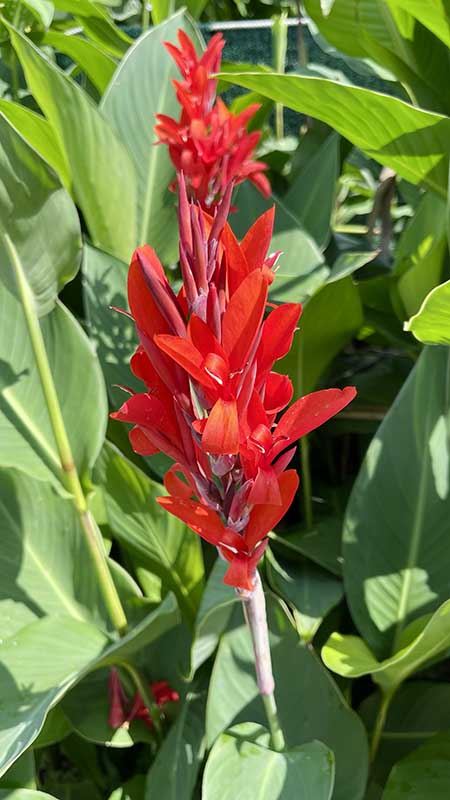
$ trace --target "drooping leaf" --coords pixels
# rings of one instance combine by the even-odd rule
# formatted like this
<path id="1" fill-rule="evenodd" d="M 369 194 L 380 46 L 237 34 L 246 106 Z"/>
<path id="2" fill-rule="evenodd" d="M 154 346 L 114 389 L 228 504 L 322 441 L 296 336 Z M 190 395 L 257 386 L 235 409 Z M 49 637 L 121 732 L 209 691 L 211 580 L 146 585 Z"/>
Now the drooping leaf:
<path id="1" fill-rule="evenodd" d="M 179 118 L 179 108 L 172 82 L 179 74 L 173 60 L 162 44 L 166 41 L 176 42 L 177 30 L 182 29 L 190 36 L 197 48 L 201 51 L 202 43 L 199 34 L 183 13 L 179 13 L 162 24 L 143 34 L 134 44 L 122 61 L 101 103 L 102 113 L 110 122 L 132 156 L 137 176 L 137 218 L 136 245 L 150 244 L 164 263 L 172 263 L 177 257 L 176 196 L 167 188 L 176 175 L 165 145 L 157 146 L 153 128 L 156 112 Z"/>
<path id="2" fill-rule="evenodd" d="M 0 98 L 0 110 L 21 135 L 56 172 L 66 189 L 70 192 L 71 182 L 68 167 L 54 131 L 47 119 L 21 104 Z"/>
<path id="3" fill-rule="evenodd" d="M 418 312 L 411 317 L 404 325 L 404 329 L 410 331 L 418 340 L 428 344 L 433 344 L 450 345 L 450 280 L 433 289 L 425 298 Z"/>
<path id="4" fill-rule="evenodd" d="M 57 52 L 61 52 L 69 56 L 86 74 L 89 79 L 101 95 L 104 92 L 114 73 L 117 66 L 116 61 L 102 50 L 99 46 L 92 42 L 75 35 L 68 35 L 51 30 L 47 32 L 42 43 L 49 45 L 54 48 Z"/>
<path id="5" fill-rule="evenodd" d="M 4 233 L 8 235 L 17 252 L 33 294 L 38 313 L 43 316 L 54 307 L 58 292 L 76 273 L 80 263 L 81 247 L 81 231 L 75 206 L 51 168 L 26 141 L 0 110 L 0 179 L 2 186 L 0 197 L 0 256 L 2 263 L 1 279 L 12 292 L 16 294 L 16 286 L 9 255 L 4 240 Z M 58 225 L 54 224 L 57 215 Z"/>
<path id="6" fill-rule="evenodd" d="M 356 714 L 348 708 L 336 686 L 312 650 L 302 644 L 287 618 L 278 605 L 269 600 L 269 625 L 271 633 L 271 648 L 276 688 L 276 696 L 281 726 L 285 735 L 287 747 L 291 748 L 318 739 L 333 751 L 336 759 L 336 781 L 334 795 L 335 800 L 361 799 L 364 794 L 367 772 L 367 745 L 364 730 Z M 217 653 L 210 684 L 207 707 L 206 728 L 208 743 L 212 744 L 220 733 L 232 725 L 250 720 L 261 724 L 265 723 L 264 709 L 258 693 L 254 672 L 254 661 L 250 635 L 242 620 L 242 610 L 238 608 L 233 616 L 233 626 L 222 637 Z M 322 713 L 316 713 L 319 707 Z"/>
<path id="7" fill-rule="evenodd" d="M 389 777 L 383 796 L 383 800 L 405 800 L 409 798 L 413 800 L 446 800 L 450 792 L 450 733 L 442 733 L 429 741 L 395 765 Z"/>
<path id="8" fill-rule="evenodd" d="M 332 752 L 320 742 L 316 741 L 278 753 L 270 748 L 270 736 L 263 726 L 252 723 L 246 723 L 236 726 L 218 738 L 211 751 L 206 766 L 203 781 L 203 800 L 231 800 L 238 797 L 242 800 L 251 800 L 256 796 L 261 800 L 330 800 L 333 792 L 334 778 L 334 758 Z"/>
<path id="9" fill-rule="evenodd" d="M 49 0 L 20 0 L 29 9 L 42 24 L 47 29 L 52 23 L 54 12 L 54 4 Z"/>
<path id="10" fill-rule="evenodd" d="M 403 629 L 412 619 L 434 610 L 448 597 L 447 571 L 450 556 L 447 544 L 447 517 L 450 506 L 449 486 L 448 393 L 448 349 L 435 347 L 424 351 L 370 445 L 348 504 L 344 530 L 343 552 L 346 593 L 354 621 L 369 645 L 380 658 L 396 650 Z"/>
<path id="11" fill-rule="evenodd" d="M 112 127 L 79 85 L 72 80 L 24 35 L 10 27 L 11 40 L 23 67 L 29 88 L 56 132 L 69 168 L 75 199 L 82 211 L 90 234 L 94 244 L 101 246 L 120 257 L 127 259 L 135 246 L 136 238 L 136 173 L 127 150 L 115 133 Z"/>
<path id="12" fill-rule="evenodd" d="M 113 22 L 109 14 L 96 3 L 91 0 L 52 0 L 57 9 L 74 15 L 87 37 L 96 42 L 115 57 L 121 58 L 132 43 L 132 39 Z"/>
<path id="13" fill-rule="evenodd" d="M 22 309 L 14 296 L 0 283 L 0 433 L 2 444 L 0 451 L 0 466 L 21 469 L 37 479 L 49 481 L 60 490 L 63 484 L 59 457 Z M 53 311 L 40 321 L 50 366 L 71 446 L 75 464 L 81 476 L 94 464 L 104 438 L 107 414 L 106 397 L 102 375 L 90 342 L 75 319 L 58 301 Z"/>
<path id="14" fill-rule="evenodd" d="M 399 8 L 407 12 L 417 19 L 422 24 L 426 27 L 448 47 L 450 47 L 450 12 L 446 0 L 427 0 L 426 4 L 418 0 L 388 0 L 390 6 Z"/>
<path id="15" fill-rule="evenodd" d="M 146 783 L 145 800 L 191 800 L 203 758 L 205 748 L 204 735 L 204 728 L 205 698 L 201 695 L 191 693 L 186 696 L 181 712 L 168 733 L 147 775 Z"/>
<path id="16" fill-rule="evenodd" d="M 396 688 L 412 674 L 417 671 L 427 662 L 444 654 L 450 645 L 450 601 L 446 601 L 432 616 L 426 615 L 411 624 L 410 629 L 406 628 L 404 632 L 404 638 L 399 640 L 399 649 L 389 658 L 379 662 L 363 640 L 356 636 L 344 636 L 338 633 L 333 633 L 322 650 L 322 657 L 328 668 L 345 677 L 354 678 L 371 673 L 374 681 L 380 685 L 384 691 L 388 692 Z"/>
<path id="17" fill-rule="evenodd" d="M 156 498 L 165 492 L 162 486 L 153 481 L 134 465 L 126 459 L 112 445 L 106 444 L 95 467 L 94 480 L 102 487 L 107 518 L 114 537 L 163 579 L 165 588 L 174 591 L 182 607 L 191 621 L 195 615 L 200 601 L 203 582 L 203 563 L 199 537 L 176 518 L 164 511 L 156 502 Z"/>
<path id="18" fill-rule="evenodd" d="M 0 775 L 4 774 L 37 737 L 43 725 L 47 714 L 78 681 L 92 670 L 124 661 L 154 641 L 177 622 L 178 616 L 175 598 L 170 594 L 159 607 L 122 638 L 112 642 L 107 636 L 91 624 L 67 616 L 45 617 L 27 625 L 0 644 L 0 692 L 2 699 L 2 729 L 0 733 Z"/>
<path id="19" fill-rule="evenodd" d="M 266 96 L 292 109 L 320 119 L 333 127 L 355 145 L 380 163 L 390 167 L 411 183 L 423 183 L 442 197 L 446 196 L 448 161 L 450 150 L 450 119 L 445 116 L 418 109 L 394 97 L 366 89 L 347 85 L 320 78 L 304 76 L 250 73 L 223 74 L 219 77 L 228 82 L 232 82 Z"/>
<path id="20" fill-rule="evenodd" d="M 238 187 L 234 201 L 239 211 L 231 219 L 231 224 L 238 238 L 242 239 L 257 217 L 274 205 L 276 209 L 274 231 L 269 252 L 282 251 L 275 279 L 270 289 L 270 299 L 275 302 L 301 302 L 323 284 L 329 274 L 329 270 L 317 245 L 303 227 L 301 220 L 284 204 L 284 200 L 274 196 L 265 199 L 248 181 Z"/>

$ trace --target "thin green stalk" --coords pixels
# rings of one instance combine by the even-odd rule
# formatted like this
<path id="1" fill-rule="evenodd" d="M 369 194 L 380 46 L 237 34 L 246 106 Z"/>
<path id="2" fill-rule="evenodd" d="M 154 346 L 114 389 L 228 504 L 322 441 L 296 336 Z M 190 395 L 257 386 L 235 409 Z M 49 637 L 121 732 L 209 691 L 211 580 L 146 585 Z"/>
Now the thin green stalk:
<path id="1" fill-rule="evenodd" d="M 63 482 L 71 496 L 75 507 L 78 513 L 105 602 L 113 625 L 120 634 L 124 633 L 127 626 L 127 620 L 107 563 L 106 556 L 98 529 L 94 520 L 88 509 L 87 503 L 74 462 L 72 453 L 48 359 L 44 341 L 32 293 L 28 284 L 17 252 L 8 234 L 4 234 L 4 239 L 14 273 L 38 372 L 60 460 Z"/>
<path id="2" fill-rule="evenodd" d="M 285 746 L 285 741 L 283 732 L 280 725 L 274 694 L 262 696 L 263 701 L 271 735 L 272 743 L 275 750 L 280 752 L 284 750 Z"/>
<path id="3" fill-rule="evenodd" d="M 147 0 L 142 0 L 142 9 L 141 22 L 142 32 L 146 31 L 149 27 L 150 19 L 150 12 Z"/>
<path id="4" fill-rule="evenodd" d="M 309 443 L 307 437 L 303 437 L 300 441 L 301 469 L 302 483 L 302 493 L 304 508 L 305 521 L 307 529 L 311 530 L 313 526 L 312 488 L 310 464 L 309 451 Z"/>
<path id="5" fill-rule="evenodd" d="M 273 18 L 272 37 L 274 71 L 280 73 L 284 73 L 285 69 L 287 46 L 287 34 L 288 30 L 286 25 L 287 13 L 283 13 Z M 275 103 L 275 130 L 277 138 L 282 138 L 284 135 L 284 112 L 282 103 Z"/>
<path id="6" fill-rule="evenodd" d="M 132 679 L 138 692 L 141 696 L 148 711 L 159 739 L 162 739 L 162 727 L 160 717 L 160 711 L 158 706 L 154 701 L 145 683 L 137 669 L 127 662 L 121 662 L 120 666 L 121 666 L 128 672 Z"/>
<path id="7" fill-rule="evenodd" d="M 388 692 L 383 692 L 374 727 L 370 747 L 370 761 L 372 764 L 375 759 L 386 720 L 388 710 L 393 697 L 395 693 L 395 689 Z"/>
<path id="8" fill-rule="evenodd" d="M 19 86 L 18 63 L 18 59 L 14 49 L 11 44 L 11 60 L 10 64 L 11 74 L 11 93 L 13 101 L 18 102 L 19 100 Z M 19 28 L 21 15 L 21 2 L 17 0 L 17 3 L 12 23 L 15 29 Z"/>

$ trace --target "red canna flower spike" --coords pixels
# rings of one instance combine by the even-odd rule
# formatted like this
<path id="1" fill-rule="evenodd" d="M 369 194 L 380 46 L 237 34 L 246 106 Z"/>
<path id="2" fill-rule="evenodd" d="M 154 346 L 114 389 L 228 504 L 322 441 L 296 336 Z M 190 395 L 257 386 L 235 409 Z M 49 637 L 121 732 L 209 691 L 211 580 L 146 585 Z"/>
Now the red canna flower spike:
<path id="1" fill-rule="evenodd" d="M 217 81 L 212 75 L 220 71 L 221 55 L 225 43 L 220 32 L 212 37 L 205 51 L 201 56 L 197 56 L 193 43 L 181 29 L 178 36 L 180 47 L 165 42 L 165 47 L 177 65 L 183 80 L 173 81 L 177 99 L 181 107 L 180 118 L 176 120 L 163 114 L 158 114 L 155 130 L 159 143 L 166 144 L 177 173 L 184 172 L 189 195 L 197 200 L 204 210 L 213 210 L 224 196 L 230 184 L 250 180 L 265 197 L 270 195 L 270 184 L 264 173 L 268 165 L 254 159 L 254 153 L 261 136 L 259 131 L 247 132 L 247 125 L 259 108 L 260 104 L 253 104 L 237 115 L 233 114 L 220 99 L 216 97 Z M 175 183 L 170 188 L 175 189 Z"/>
<path id="2" fill-rule="evenodd" d="M 130 702 L 122 686 L 117 668 L 112 668 L 110 672 L 108 688 L 110 707 L 108 722 L 111 728 L 116 729 L 124 726 L 128 727 L 133 720 L 140 719 L 151 729 L 153 728 L 153 721 L 140 693 L 137 691 Z M 167 681 L 163 680 L 150 683 L 149 687 L 155 703 L 159 707 L 163 707 L 168 704 L 177 702 L 179 698 L 179 693 L 172 689 Z"/>
<path id="3" fill-rule="evenodd" d="M 116 668 L 112 668 L 110 672 L 108 684 L 108 695 L 110 707 L 108 723 L 114 730 L 120 727 L 127 721 L 126 711 L 127 697 L 121 685 L 119 674 Z"/>

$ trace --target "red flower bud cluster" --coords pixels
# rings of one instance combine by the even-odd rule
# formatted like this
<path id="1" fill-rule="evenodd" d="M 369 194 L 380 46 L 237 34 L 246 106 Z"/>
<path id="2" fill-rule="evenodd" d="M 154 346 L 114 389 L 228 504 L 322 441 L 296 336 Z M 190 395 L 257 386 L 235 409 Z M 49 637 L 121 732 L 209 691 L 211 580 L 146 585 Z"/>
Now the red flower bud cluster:
<path id="1" fill-rule="evenodd" d="M 301 398 L 279 417 L 293 397 L 291 379 L 273 370 L 274 364 L 289 352 L 301 312 L 301 305 L 291 302 L 273 308 L 267 299 L 279 253 L 268 255 L 274 218 L 273 209 L 261 215 L 239 243 L 227 222 L 232 189 L 230 184 L 213 218 L 188 199 L 185 184 L 181 175 L 179 199 L 180 262 L 183 281 L 182 289 L 175 294 L 155 253 L 148 245 L 135 250 L 128 277 L 129 306 L 141 342 L 131 361 L 132 372 L 147 386 L 143 393 L 132 395 L 112 417 L 135 425 L 129 433 L 134 451 L 148 456 L 161 450 L 175 461 L 164 480 L 169 496 L 159 498 L 160 505 L 179 518 L 207 541 L 217 546 L 222 557 L 230 563 L 224 582 L 241 589 L 252 590 L 254 570 L 267 545 L 267 535 L 289 509 L 298 485 L 297 471 L 286 469 L 293 457 L 297 440 L 322 424 L 346 406 L 355 397 L 355 388 L 322 390 Z"/>
<path id="2" fill-rule="evenodd" d="M 222 197 L 231 181 L 236 184 L 246 179 L 251 180 L 264 196 L 270 195 L 270 184 L 264 173 L 268 166 L 262 162 L 253 160 L 255 151 L 261 136 L 261 131 L 246 132 L 247 125 L 261 106 L 252 104 L 239 114 L 233 114 L 216 94 L 217 80 L 209 76 L 220 71 L 221 55 L 225 43 L 221 34 L 216 34 L 210 41 L 203 55 L 199 58 L 189 37 L 181 29 L 178 33 L 180 49 L 169 43 L 164 44 L 180 70 L 183 81 L 173 81 L 178 101 L 182 107 L 180 119 L 176 120 L 164 114 L 157 114 L 158 124 L 154 127 L 159 141 L 168 145 L 171 159 L 177 171 L 184 173 L 189 195 L 195 198 L 205 210 L 211 210 Z"/>
<path id="3" fill-rule="evenodd" d="M 117 729 L 125 725 L 129 725 L 133 720 L 142 719 L 151 730 L 153 727 L 153 721 L 140 693 L 136 692 L 130 703 L 121 683 L 117 669 L 113 668 L 110 673 L 109 680 L 108 689 L 110 708 L 108 721 L 111 728 Z M 178 702 L 179 696 L 177 692 L 171 689 L 167 681 L 157 681 L 149 684 L 150 691 L 155 703 L 158 707 L 162 707 L 169 703 Z"/>

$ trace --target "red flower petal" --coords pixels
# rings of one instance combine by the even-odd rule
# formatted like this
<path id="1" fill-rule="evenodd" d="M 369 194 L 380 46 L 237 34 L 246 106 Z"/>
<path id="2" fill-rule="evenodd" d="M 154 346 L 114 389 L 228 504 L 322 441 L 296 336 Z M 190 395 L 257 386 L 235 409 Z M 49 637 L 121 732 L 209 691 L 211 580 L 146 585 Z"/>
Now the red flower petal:
<path id="1" fill-rule="evenodd" d="M 203 368 L 203 356 L 191 342 L 187 339 L 169 335 L 162 334 L 155 336 L 155 342 L 162 351 L 168 355 L 178 364 L 189 373 L 188 374 L 204 386 L 212 390 L 216 390 L 218 385 L 210 378 Z"/>
<path id="2" fill-rule="evenodd" d="M 211 509 L 192 500 L 187 500 L 171 497 L 158 497 L 157 501 L 159 505 L 180 519 L 194 531 L 207 541 L 217 546 L 231 547 L 236 550 L 242 550 L 244 543 L 243 538 L 236 533 L 230 530 L 225 528 L 224 524 L 218 514 Z"/>
<path id="3" fill-rule="evenodd" d="M 157 447 L 151 442 L 142 428 L 136 426 L 129 431 L 129 438 L 133 451 L 138 454 L 146 456 L 150 456 L 160 452 L 158 447 Z"/>
<path id="4" fill-rule="evenodd" d="M 274 309 L 263 323 L 261 342 L 258 347 L 257 355 L 258 367 L 258 376 L 262 376 L 272 369 L 274 363 L 286 355 L 290 351 L 295 330 L 303 308 L 300 304 L 286 303 Z"/>
<path id="5" fill-rule="evenodd" d="M 276 427 L 274 435 L 275 441 L 279 437 L 285 437 L 285 445 L 295 441 L 307 434 L 324 423 L 339 412 L 353 400 L 356 394 L 356 387 L 347 387 L 343 389 L 327 389 L 312 393 L 297 400 L 284 414 Z"/>
<path id="6" fill-rule="evenodd" d="M 259 331 L 264 312 L 267 296 L 267 281 L 259 271 L 254 271 L 245 278 L 231 298 L 222 320 L 222 345 L 228 356 L 231 371 L 237 371 L 245 367 Z"/>
<path id="7" fill-rule="evenodd" d="M 275 212 L 274 206 L 260 216 L 246 234 L 241 243 L 241 247 L 249 266 L 250 270 L 262 269 L 271 242 Z"/>
<path id="8" fill-rule="evenodd" d="M 289 470 L 281 475 L 278 482 L 281 498 L 281 505 L 257 505 L 252 509 L 247 527 L 244 534 L 245 541 L 249 552 L 272 530 L 285 514 L 291 504 L 299 484 L 299 479 L 295 470 Z"/>
<path id="9" fill-rule="evenodd" d="M 219 398 L 214 405 L 209 414 L 203 431 L 202 440 L 202 447 L 204 451 L 215 455 L 236 454 L 239 450 L 239 425 L 236 401 Z"/>

